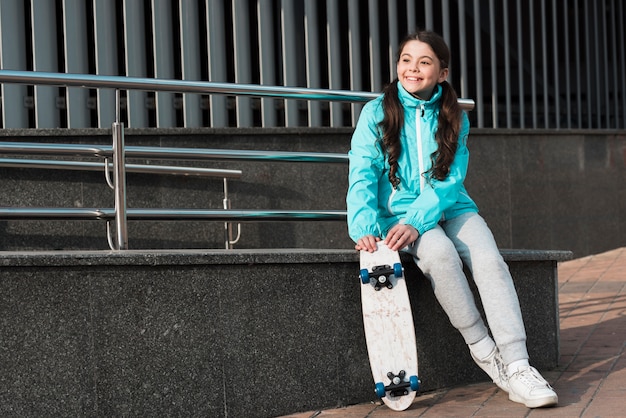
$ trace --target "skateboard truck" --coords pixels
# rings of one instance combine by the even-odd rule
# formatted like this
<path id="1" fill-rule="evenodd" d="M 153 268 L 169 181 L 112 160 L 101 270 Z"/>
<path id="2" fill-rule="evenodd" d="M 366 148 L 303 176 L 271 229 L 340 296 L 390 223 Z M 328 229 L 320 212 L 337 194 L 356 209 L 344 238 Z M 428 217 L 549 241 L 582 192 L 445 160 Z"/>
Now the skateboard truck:
<path id="1" fill-rule="evenodd" d="M 373 284 L 376 291 L 380 290 L 383 286 L 389 289 L 393 288 L 393 283 L 389 280 L 392 275 L 398 278 L 402 277 L 403 271 L 401 263 L 396 263 L 393 267 L 388 265 L 381 265 L 373 267 L 370 273 L 367 269 L 362 269 L 360 273 L 361 280 L 364 285 L 370 282 L 370 277 L 374 277 L 375 280 Z"/>
<path id="2" fill-rule="evenodd" d="M 381 382 L 376 383 L 375 390 L 377 396 L 381 398 L 386 396 L 388 391 L 392 397 L 396 397 L 408 395 L 410 389 L 416 392 L 419 388 L 420 382 L 417 376 L 410 376 L 409 380 L 405 382 L 406 372 L 402 369 L 397 375 L 392 372 L 388 372 L 387 375 L 391 382 L 390 384 L 386 386 Z"/>

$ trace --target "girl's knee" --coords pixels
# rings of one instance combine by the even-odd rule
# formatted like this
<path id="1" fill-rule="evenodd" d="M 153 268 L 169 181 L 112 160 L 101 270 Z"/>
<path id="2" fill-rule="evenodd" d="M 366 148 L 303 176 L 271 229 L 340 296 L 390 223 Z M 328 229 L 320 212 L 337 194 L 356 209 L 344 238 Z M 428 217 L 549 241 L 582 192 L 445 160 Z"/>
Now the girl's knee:
<path id="1" fill-rule="evenodd" d="M 462 268 L 463 263 L 452 242 L 448 240 L 438 240 L 440 241 L 429 242 L 422 251 L 418 252 L 419 265 L 422 270 L 432 270 L 433 267 L 446 269 L 453 268 Z"/>
<path id="2" fill-rule="evenodd" d="M 490 251 L 480 252 L 479 254 L 473 255 L 471 261 L 468 263 L 471 267 L 472 271 L 477 270 L 490 272 L 495 275 L 509 272 L 509 268 L 498 250 L 494 251 Z"/>

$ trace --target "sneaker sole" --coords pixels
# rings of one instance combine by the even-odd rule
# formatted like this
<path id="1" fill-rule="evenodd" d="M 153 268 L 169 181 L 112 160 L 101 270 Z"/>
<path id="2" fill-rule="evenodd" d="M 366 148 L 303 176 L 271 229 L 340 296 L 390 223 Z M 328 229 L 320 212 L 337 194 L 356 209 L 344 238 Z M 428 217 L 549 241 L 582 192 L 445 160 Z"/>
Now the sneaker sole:
<path id="1" fill-rule="evenodd" d="M 509 389 L 494 382 L 498 388 L 508 394 L 510 392 Z"/>
<path id="2" fill-rule="evenodd" d="M 509 392 L 509 398 L 511 401 L 523 404 L 529 408 L 536 408 L 545 407 L 556 406 L 558 402 L 558 396 L 556 395 L 538 399 L 526 400 L 526 401 L 522 398 L 517 396 L 511 392 Z"/>

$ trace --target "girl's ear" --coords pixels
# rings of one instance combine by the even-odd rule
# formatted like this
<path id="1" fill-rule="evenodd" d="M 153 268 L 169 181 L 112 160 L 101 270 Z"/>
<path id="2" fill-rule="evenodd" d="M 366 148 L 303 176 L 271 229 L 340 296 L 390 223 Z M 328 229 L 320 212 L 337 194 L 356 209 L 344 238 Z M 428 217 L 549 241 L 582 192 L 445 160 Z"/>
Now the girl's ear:
<path id="1" fill-rule="evenodd" d="M 449 74 L 449 69 L 447 68 L 443 68 L 440 72 L 438 83 L 441 83 L 447 79 Z"/>

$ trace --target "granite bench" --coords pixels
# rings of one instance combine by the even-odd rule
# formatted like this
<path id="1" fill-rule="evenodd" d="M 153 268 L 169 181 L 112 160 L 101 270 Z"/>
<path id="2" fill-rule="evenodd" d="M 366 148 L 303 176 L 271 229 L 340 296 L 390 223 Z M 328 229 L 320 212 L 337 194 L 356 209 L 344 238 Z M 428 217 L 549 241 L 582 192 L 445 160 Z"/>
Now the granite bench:
<path id="1" fill-rule="evenodd" d="M 266 417 L 375 400 L 362 328 L 357 252 L 349 250 L 290 250 L 257 250 L 129 251 L 0 253 L 0 350 L 3 360 L 0 370 L 0 412 L 4 415 L 156 416 L 160 415 Z M 462 340 L 436 302 L 430 286 L 410 260 L 403 260 L 414 311 L 423 391 L 486 380 L 485 376 L 473 363 Z M 517 287 L 528 333 L 530 353 L 534 365 L 543 371 L 557 366 L 559 351 L 557 263 L 572 257 L 568 251 L 502 251 Z"/>

